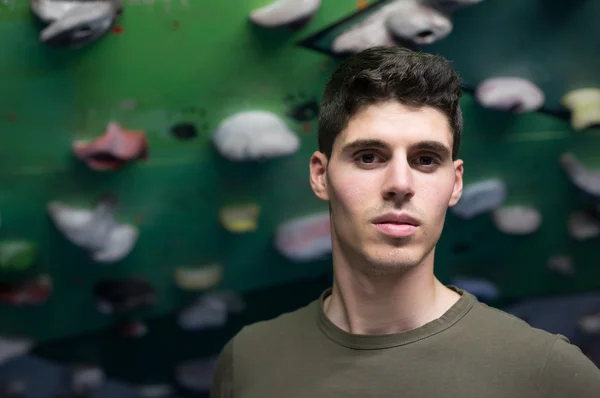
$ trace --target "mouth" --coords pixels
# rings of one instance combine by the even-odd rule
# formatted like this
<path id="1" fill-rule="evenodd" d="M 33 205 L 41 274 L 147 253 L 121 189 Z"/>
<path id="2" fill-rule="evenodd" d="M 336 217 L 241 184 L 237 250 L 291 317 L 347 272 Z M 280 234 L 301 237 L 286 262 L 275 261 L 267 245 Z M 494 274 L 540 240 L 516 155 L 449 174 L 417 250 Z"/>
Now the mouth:
<path id="1" fill-rule="evenodd" d="M 398 213 L 390 213 L 385 215 L 378 217 L 373 220 L 373 223 L 379 232 L 387 236 L 395 238 L 405 238 L 413 236 L 419 226 L 419 222 L 414 218 L 406 214 Z"/>

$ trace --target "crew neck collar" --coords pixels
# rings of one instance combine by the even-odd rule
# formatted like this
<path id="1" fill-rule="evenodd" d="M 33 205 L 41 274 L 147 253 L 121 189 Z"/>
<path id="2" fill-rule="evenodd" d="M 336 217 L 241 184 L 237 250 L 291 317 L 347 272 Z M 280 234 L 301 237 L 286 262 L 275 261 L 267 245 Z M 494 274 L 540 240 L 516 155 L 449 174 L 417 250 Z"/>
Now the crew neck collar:
<path id="1" fill-rule="evenodd" d="M 327 316 L 324 311 L 324 301 L 332 293 L 332 287 L 327 288 L 315 302 L 317 308 L 317 319 L 319 327 L 326 336 L 333 341 L 345 347 L 356 349 L 377 349 L 388 348 L 408 344 L 423 339 L 441 332 L 447 329 L 459 321 L 473 306 L 477 301 L 476 297 L 469 293 L 452 285 L 446 286 L 461 295 L 458 301 L 451 307 L 440 317 L 420 327 L 403 332 L 383 335 L 373 335 L 353 334 L 345 331 L 334 324 Z"/>

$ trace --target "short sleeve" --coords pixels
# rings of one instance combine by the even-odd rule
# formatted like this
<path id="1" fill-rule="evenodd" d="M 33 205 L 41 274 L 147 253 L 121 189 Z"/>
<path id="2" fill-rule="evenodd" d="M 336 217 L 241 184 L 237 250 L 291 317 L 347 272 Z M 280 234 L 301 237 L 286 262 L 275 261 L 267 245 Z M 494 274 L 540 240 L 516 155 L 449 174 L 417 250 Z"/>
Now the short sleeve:
<path id="1" fill-rule="evenodd" d="M 224 347 L 218 357 L 210 393 L 210 398 L 233 398 L 233 339 L 231 339 Z"/>
<path id="2" fill-rule="evenodd" d="M 566 397 L 575 398 L 591 398 L 600 397 L 600 369 L 575 345 L 571 344 L 567 338 L 561 335 L 558 335 L 550 352 L 543 371 L 541 377 L 539 388 L 539 398 L 562 398 Z"/>

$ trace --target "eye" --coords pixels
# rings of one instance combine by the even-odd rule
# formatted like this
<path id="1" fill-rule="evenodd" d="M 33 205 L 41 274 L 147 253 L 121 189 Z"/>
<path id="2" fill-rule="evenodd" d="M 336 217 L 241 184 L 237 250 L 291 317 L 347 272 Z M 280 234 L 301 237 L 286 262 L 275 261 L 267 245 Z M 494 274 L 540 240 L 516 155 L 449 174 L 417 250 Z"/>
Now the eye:
<path id="1" fill-rule="evenodd" d="M 423 156 L 418 156 L 415 161 L 418 166 L 420 166 L 424 167 L 428 169 L 433 169 L 440 165 L 442 163 L 441 162 L 438 157 L 437 157 L 433 155 L 421 155 Z"/>
<path id="2" fill-rule="evenodd" d="M 355 156 L 355 161 L 360 164 L 363 165 L 369 165 L 376 164 L 383 159 L 380 156 L 375 153 L 369 152 L 362 152 L 364 153 L 360 153 Z"/>
<path id="3" fill-rule="evenodd" d="M 435 159 L 431 156 L 421 156 L 418 158 L 418 162 L 423 165 L 427 165 L 425 166 L 431 165 L 435 163 Z"/>

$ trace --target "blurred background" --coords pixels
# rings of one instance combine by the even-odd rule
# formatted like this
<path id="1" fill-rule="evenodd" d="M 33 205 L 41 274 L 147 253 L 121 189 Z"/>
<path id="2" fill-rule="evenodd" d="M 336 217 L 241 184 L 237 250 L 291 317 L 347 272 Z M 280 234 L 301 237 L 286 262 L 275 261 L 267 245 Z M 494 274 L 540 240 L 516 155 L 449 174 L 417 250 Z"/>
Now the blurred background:
<path id="1" fill-rule="evenodd" d="M 451 61 L 464 80 L 464 137 L 460 156 L 465 160 L 465 194 L 456 210 L 448 213 L 445 229 L 437 249 L 436 274 L 442 282 L 464 288 L 488 304 L 518 316 L 536 327 L 565 335 L 600 366 L 600 35 L 597 30 L 598 1 L 442 0 L 434 1 L 396 0 L 372 1 L 358 0 L 135 0 L 86 2 L 53 0 L 3 0 L 0 4 L 0 228 L 0 397 L 206 397 L 216 355 L 227 341 L 245 325 L 294 310 L 317 298 L 331 282 L 326 205 L 315 198 L 308 183 L 308 159 L 317 146 L 317 122 L 321 95 L 328 78 L 342 58 L 373 45 L 397 45 L 443 55 Z"/>

